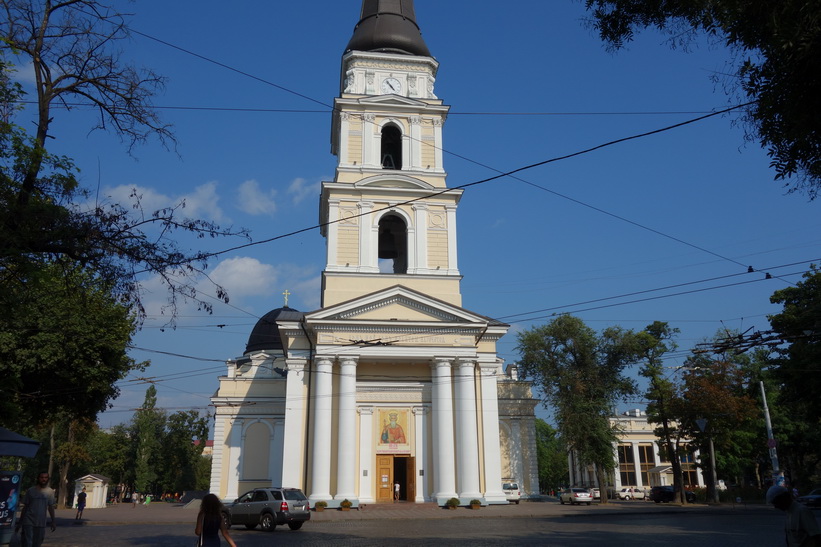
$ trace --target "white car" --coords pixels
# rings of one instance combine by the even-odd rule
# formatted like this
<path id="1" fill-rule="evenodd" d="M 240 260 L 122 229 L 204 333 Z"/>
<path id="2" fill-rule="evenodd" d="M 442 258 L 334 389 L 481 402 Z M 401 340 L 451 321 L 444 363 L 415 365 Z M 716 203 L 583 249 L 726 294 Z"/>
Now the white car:
<path id="1" fill-rule="evenodd" d="M 568 488 L 570 489 L 565 489 L 560 492 L 559 499 L 561 504 L 570 503 L 571 505 L 585 503 L 589 506 L 592 501 L 592 495 L 587 489 L 581 488 Z"/>
<path id="2" fill-rule="evenodd" d="M 506 498 L 509 503 L 514 503 L 518 505 L 520 500 L 520 491 L 518 483 L 514 482 L 504 482 L 502 486 Z"/>
<path id="3" fill-rule="evenodd" d="M 628 488 L 623 488 L 618 494 L 619 499 L 624 500 L 645 499 L 645 493 L 642 489 Z"/>

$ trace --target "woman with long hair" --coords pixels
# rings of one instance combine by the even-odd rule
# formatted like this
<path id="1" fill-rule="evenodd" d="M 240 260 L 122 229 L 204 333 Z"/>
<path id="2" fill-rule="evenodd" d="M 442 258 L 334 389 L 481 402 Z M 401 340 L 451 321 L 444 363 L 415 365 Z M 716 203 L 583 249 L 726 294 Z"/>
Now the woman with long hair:
<path id="1" fill-rule="evenodd" d="M 222 503 L 216 495 L 210 493 L 205 495 L 201 502 L 194 533 L 200 537 L 198 545 L 202 547 L 220 547 L 221 543 L 219 536 L 220 531 L 227 542 L 232 547 L 236 547 L 235 543 L 231 537 L 222 515 Z"/>

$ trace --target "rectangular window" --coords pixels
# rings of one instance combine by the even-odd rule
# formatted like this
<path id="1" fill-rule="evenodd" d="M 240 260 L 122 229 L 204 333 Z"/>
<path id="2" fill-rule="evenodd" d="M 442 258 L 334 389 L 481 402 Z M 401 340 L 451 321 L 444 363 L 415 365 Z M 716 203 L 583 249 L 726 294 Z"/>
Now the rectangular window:
<path id="1" fill-rule="evenodd" d="M 633 485 L 637 484 L 636 481 L 635 462 L 633 450 L 631 444 L 620 444 L 617 448 L 619 463 L 620 480 L 622 485 Z"/>
<path id="2" fill-rule="evenodd" d="M 655 466 L 654 453 L 652 444 L 641 444 L 638 446 L 639 454 L 639 460 L 641 473 L 642 483 L 645 486 L 650 484 L 649 475 L 649 470 Z"/>

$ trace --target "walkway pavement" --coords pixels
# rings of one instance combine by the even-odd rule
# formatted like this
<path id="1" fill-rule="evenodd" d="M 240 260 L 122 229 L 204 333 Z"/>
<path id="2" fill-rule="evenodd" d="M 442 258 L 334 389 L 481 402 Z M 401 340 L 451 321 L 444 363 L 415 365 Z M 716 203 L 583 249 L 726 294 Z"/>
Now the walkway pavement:
<path id="1" fill-rule="evenodd" d="M 421 504 L 402 502 L 387 504 L 371 504 L 349 511 L 330 509 L 320 512 L 312 512 L 311 522 L 330 522 L 352 520 L 479 518 L 546 518 L 581 517 L 611 513 L 626 514 L 652 514 L 676 512 L 772 512 L 772 508 L 763 504 L 725 504 L 714 506 L 703 504 L 689 504 L 685 506 L 667 503 L 659 504 L 638 501 L 626 502 L 612 502 L 605 505 L 577 506 L 562 505 L 552 499 L 544 501 L 523 501 L 518 505 L 494 505 L 475 510 L 465 507 L 450 510 L 429 503 Z M 134 507 L 130 504 L 120 504 L 101 509 L 86 509 L 80 523 L 74 520 L 75 509 L 57 509 L 58 526 L 77 525 L 124 525 L 165 523 L 169 524 L 190 523 L 195 520 L 200 502 L 195 501 L 187 505 L 159 502 Z"/>

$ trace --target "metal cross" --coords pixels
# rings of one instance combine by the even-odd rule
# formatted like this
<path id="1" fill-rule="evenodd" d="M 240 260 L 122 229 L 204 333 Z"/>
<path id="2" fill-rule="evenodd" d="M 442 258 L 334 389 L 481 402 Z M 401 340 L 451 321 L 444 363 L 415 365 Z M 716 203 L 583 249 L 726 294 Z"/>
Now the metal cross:
<path id="1" fill-rule="evenodd" d="M 292 294 L 286 289 L 282 294 L 285 296 L 284 301 L 285 307 L 288 307 L 288 297 Z"/>

